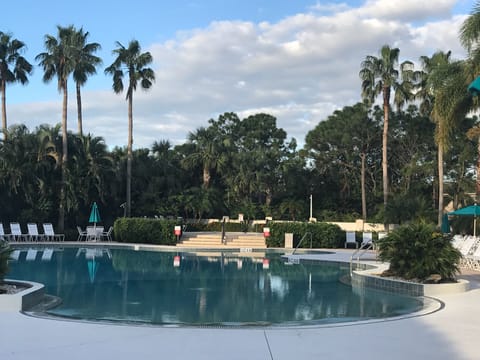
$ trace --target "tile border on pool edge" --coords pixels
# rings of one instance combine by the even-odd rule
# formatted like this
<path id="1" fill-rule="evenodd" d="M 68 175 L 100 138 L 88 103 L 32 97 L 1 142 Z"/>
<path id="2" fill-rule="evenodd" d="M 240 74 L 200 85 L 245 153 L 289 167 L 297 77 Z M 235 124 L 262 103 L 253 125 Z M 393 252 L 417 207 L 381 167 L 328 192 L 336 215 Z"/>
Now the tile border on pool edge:
<path id="1" fill-rule="evenodd" d="M 389 278 L 379 276 L 378 274 L 387 268 L 385 265 L 381 265 L 369 264 L 369 268 L 365 270 L 353 270 L 351 274 L 351 284 L 355 287 L 366 287 L 389 292 L 399 294 L 417 297 L 420 296 L 435 296 L 448 293 L 455 293 L 468 291 L 470 287 L 469 281 L 460 278 L 456 283 L 432 284 L 424 284 Z"/>

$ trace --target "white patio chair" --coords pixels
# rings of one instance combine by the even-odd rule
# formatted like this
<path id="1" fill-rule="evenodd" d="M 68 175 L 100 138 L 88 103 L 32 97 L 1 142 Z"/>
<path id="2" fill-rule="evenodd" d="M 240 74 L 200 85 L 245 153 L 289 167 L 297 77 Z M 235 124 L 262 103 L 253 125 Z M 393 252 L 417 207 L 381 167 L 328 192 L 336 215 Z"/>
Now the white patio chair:
<path id="1" fill-rule="evenodd" d="M 45 239 L 43 234 L 39 234 L 37 224 L 35 223 L 28 223 L 27 226 L 28 233 L 27 237 L 29 241 L 37 241 Z"/>
<path id="2" fill-rule="evenodd" d="M 105 232 L 105 231 L 101 233 L 102 238 L 107 238 L 108 241 L 112 241 L 112 237 L 111 236 L 113 229 L 113 228 L 111 225 L 108 230 L 108 231 Z"/>
<path id="3" fill-rule="evenodd" d="M 82 239 L 86 240 L 87 235 L 87 231 L 83 230 L 82 230 L 80 226 L 77 226 L 78 235 L 77 240 L 77 241 L 81 241 Z"/>
<path id="4" fill-rule="evenodd" d="M 14 241 L 19 241 L 26 240 L 27 234 L 23 234 L 21 230 L 20 224 L 17 222 L 13 222 L 11 223 L 10 224 L 11 234 Z"/>
<path id="5" fill-rule="evenodd" d="M 356 236 L 355 232 L 349 231 L 348 232 L 347 230 L 346 235 L 345 247 L 346 249 L 349 244 L 354 244 L 356 249 L 357 247 L 358 249 L 358 244 L 356 241 Z"/>
<path id="6" fill-rule="evenodd" d="M 52 224 L 50 223 L 44 223 L 43 226 L 45 236 L 47 240 L 54 241 L 58 240 L 59 241 L 64 241 L 64 234 L 58 234 L 54 232 L 54 229 Z"/>

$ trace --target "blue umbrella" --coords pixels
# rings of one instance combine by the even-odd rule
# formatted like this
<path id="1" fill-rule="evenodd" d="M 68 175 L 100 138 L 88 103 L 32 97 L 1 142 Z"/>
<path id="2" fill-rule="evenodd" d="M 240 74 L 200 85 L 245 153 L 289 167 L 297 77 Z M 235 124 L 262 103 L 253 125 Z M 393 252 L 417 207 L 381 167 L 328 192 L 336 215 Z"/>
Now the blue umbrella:
<path id="1" fill-rule="evenodd" d="M 474 234 L 472 235 L 476 236 L 476 217 L 480 215 L 480 206 L 476 204 L 469 206 L 447 213 L 449 214 L 447 215 L 469 216 L 473 216 L 474 220 Z"/>

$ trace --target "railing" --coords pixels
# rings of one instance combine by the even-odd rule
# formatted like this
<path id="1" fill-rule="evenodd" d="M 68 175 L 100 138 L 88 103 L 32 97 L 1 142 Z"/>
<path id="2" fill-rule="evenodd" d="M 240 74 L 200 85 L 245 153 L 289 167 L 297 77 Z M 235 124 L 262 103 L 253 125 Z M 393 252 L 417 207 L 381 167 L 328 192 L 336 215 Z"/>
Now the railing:
<path id="1" fill-rule="evenodd" d="M 297 245 L 291 255 L 294 255 L 295 253 L 302 243 L 307 236 L 310 236 L 310 248 L 312 248 L 312 234 L 310 232 L 306 232 Z"/>
<path id="2" fill-rule="evenodd" d="M 369 241 L 371 242 L 364 243 L 351 255 L 350 262 L 350 274 L 352 274 L 353 270 L 353 263 L 356 255 L 356 260 L 357 264 L 360 260 L 360 259 L 366 252 L 374 247 L 373 241 Z"/>

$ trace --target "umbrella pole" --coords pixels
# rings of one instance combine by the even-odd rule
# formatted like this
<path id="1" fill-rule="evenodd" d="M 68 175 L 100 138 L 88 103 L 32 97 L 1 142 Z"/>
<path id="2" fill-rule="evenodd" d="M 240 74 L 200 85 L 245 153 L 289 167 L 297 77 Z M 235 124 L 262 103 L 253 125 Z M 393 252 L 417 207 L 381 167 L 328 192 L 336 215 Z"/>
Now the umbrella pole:
<path id="1" fill-rule="evenodd" d="M 474 216 L 474 225 L 473 234 L 475 238 L 476 236 L 476 216 Z"/>

